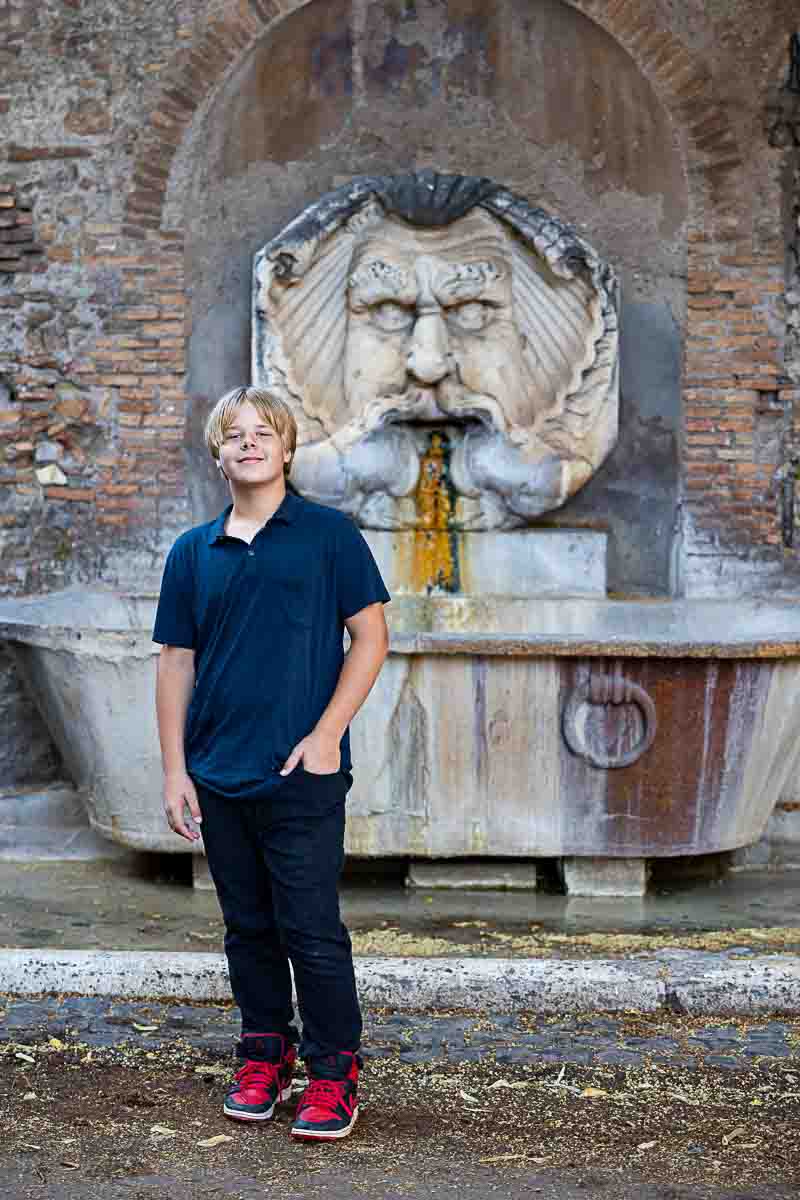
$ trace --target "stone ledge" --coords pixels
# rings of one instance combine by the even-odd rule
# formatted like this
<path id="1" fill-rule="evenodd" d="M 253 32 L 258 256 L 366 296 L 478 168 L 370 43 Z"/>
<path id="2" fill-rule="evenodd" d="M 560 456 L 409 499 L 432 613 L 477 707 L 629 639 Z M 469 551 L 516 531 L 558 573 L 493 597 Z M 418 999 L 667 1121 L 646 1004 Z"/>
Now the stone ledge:
<path id="1" fill-rule="evenodd" d="M 397 1011 L 434 1007 L 546 1012 L 625 1011 L 745 1015 L 772 1012 L 800 1014 L 800 955 L 761 955 L 744 946 L 739 952 L 676 951 L 637 955 L 635 959 L 616 960 L 408 959 L 356 958 L 356 973 L 360 996 L 364 1006 L 389 1006 Z M 222 954 L 14 949 L 0 951 L 0 992 L 16 995 L 62 994 L 217 1001 L 230 999 L 226 961 Z"/>

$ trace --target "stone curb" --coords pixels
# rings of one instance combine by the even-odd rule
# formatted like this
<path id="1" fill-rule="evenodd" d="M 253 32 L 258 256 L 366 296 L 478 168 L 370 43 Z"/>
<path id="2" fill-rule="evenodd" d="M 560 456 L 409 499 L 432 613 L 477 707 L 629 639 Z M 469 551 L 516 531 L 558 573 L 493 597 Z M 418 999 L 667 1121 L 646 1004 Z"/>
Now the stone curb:
<path id="1" fill-rule="evenodd" d="M 356 958 L 359 992 L 364 1006 L 409 1010 L 423 1008 L 486 1008 L 500 1012 L 527 1010 L 548 1013 L 637 1010 L 694 1014 L 742 1015 L 772 1012 L 800 1015 L 800 955 L 761 954 L 745 947 L 720 953 L 685 950 L 643 954 L 619 960 L 426 958 Z M 0 949 L 0 991 L 11 994 L 72 993 L 89 996 L 206 1001 L 230 999 L 226 961 L 223 955 L 206 953 Z"/>

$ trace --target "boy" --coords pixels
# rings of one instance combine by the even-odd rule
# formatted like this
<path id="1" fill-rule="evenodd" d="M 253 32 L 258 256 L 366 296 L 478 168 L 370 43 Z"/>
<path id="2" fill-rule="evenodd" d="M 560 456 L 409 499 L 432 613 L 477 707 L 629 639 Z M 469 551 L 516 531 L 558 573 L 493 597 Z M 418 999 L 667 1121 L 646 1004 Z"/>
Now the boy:
<path id="1" fill-rule="evenodd" d="M 370 691 L 387 653 L 388 639 L 382 605 L 390 598 L 366 543 L 349 517 L 286 491 L 286 481 L 296 444 L 296 424 L 286 404 L 266 391 L 239 387 L 223 396 L 208 418 L 205 441 L 230 487 L 233 502 L 217 519 L 178 537 L 166 562 L 153 637 L 162 646 L 158 664 L 157 711 L 165 775 L 164 804 L 171 829 L 194 842 L 201 822 L 205 849 L 225 921 L 225 946 L 233 995 L 242 1013 L 242 1033 L 236 1052 L 243 1062 L 225 1096 L 224 1114 L 238 1120 L 267 1120 L 290 1095 L 297 1034 L 292 1022 L 290 960 L 304 1029 L 299 1050 L 310 1077 L 290 1132 L 300 1139 L 332 1140 L 348 1136 L 356 1121 L 361 1022 L 349 936 L 339 917 L 337 884 L 342 865 L 346 793 L 352 782 L 348 726 Z M 343 628 L 349 630 L 351 649 L 343 653 Z"/>

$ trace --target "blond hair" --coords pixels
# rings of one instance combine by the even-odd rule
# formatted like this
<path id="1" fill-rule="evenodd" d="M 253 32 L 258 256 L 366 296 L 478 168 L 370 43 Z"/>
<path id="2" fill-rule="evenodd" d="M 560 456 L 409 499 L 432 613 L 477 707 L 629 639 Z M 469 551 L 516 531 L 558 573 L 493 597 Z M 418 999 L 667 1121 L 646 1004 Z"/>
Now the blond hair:
<path id="1" fill-rule="evenodd" d="M 214 460 L 219 461 L 220 448 L 227 432 L 234 421 L 237 410 L 245 403 L 251 403 L 265 423 L 271 426 L 280 437 L 285 450 L 291 456 L 289 462 L 284 464 L 284 473 L 288 476 L 296 448 L 297 428 L 295 419 L 287 404 L 278 396 L 266 390 L 255 387 L 237 387 L 224 394 L 217 402 L 208 417 L 205 426 L 205 442 Z"/>

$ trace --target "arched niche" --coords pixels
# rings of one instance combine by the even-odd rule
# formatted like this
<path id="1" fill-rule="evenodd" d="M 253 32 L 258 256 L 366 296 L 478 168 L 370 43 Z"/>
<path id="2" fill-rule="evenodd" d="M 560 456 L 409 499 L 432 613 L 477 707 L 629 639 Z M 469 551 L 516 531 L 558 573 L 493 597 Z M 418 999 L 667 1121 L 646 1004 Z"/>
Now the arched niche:
<path id="1" fill-rule="evenodd" d="M 627 52 L 597 24 L 561 0 L 434 0 L 367 7 L 363 29 L 351 0 L 316 0 L 285 17 L 249 49 L 197 113 L 173 164 L 164 223 L 185 228 L 192 320 L 188 360 L 191 402 L 188 434 L 195 517 L 203 520 L 225 498 L 205 460 L 199 431 L 209 403 L 226 388 L 249 378 L 251 265 L 254 252 L 316 197 L 354 175 L 390 173 L 424 166 L 494 178 L 573 225 L 615 266 L 622 281 L 620 442 L 617 449 L 589 486 L 551 518 L 554 523 L 604 526 L 611 531 L 610 585 L 622 591 L 665 591 L 677 487 L 681 325 L 685 298 L 686 169 L 678 132 L 652 87 Z"/>

